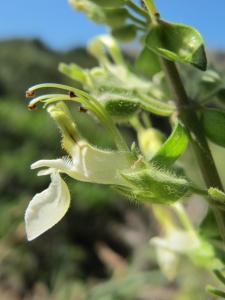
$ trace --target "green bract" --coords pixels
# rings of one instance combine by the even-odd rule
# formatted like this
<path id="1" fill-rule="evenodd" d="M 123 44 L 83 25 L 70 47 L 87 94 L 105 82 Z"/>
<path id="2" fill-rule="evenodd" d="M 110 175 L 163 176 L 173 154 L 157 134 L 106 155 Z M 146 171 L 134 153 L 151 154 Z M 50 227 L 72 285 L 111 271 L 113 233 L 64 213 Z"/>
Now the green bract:
<path id="1" fill-rule="evenodd" d="M 184 127 L 180 124 L 179 120 L 173 130 L 172 134 L 170 136 L 160 149 L 158 150 L 150 161 L 153 164 L 159 166 L 164 166 L 168 167 L 172 165 L 179 157 L 184 151 L 186 148 L 188 142 L 188 138 L 186 134 Z"/>
<path id="2" fill-rule="evenodd" d="M 171 23 L 159 20 L 157 24 L 153 26 L 149 32 L 146 37 L 146 45 L 153 51 L 157 54 L 169 60 L 176 61 L 182 63 L 191 65 L 201 70 L 206 70 L 207 66 L 207 61 L 204 47 L 204 43 L 202 38 L 198 31 L 191 27 L 186 25 Z"/>
<path id="3" fill-rule="evenodd" d="M 208 138 L 213 142 L 223 147 L 225 147 L 225 112 L 217 109 L 204 109 L 203 112 L 202 117 L 202 121 L 205 132 Z"/>
<path id="4" fill-rule="evenodd" d="M 147 47 L 144 47 L 143 49 L 136 60 L 135 65 L 138 70 L 151 76 L 161 71 L 161 68 L 157 55 Z"/>
<path id="5" fill-rule="evenodd" d="M 72 63 L 73 64 L 67 65 L 63 63 L 60 63 L 59 66 L 59 71 L 60 71 L 68 76 L 73 79 L 75 79 L 80 82 L 83 83 L 85 83 L 86 79 L 86 72 L 81 68 L 77 65 Z"/>

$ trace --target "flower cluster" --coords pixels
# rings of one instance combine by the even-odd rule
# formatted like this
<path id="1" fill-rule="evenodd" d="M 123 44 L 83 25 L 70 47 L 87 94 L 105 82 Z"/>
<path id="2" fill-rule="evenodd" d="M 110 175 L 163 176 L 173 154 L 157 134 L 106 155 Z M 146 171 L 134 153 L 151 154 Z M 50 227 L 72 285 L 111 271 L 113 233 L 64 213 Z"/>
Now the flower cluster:
<path id="1" fill-rule="evenodd" d="M 51 183 L 48 188 L 41 193 L 36 195 L 31 201 L 25 213 L 25 219 L 27 236 L 28 240 L 34 239 L 53 226 L 64 216 L 70 204 L 70 194 L 67 186 L 60 174 L 64 173 L 77 180 L 87 182 L 102 184 L 109 184 L 115 189 L 124 195 L 136 201 L 167 204 L 173 203 L 189 193 L 190 185 L 184 178 L 179 178 L 167 171 L 161 169 L 146 160 L 138 151 L 134 145 L 129 149 L 124 140 L 107 111 L 95 98 L 86 93 L 76 89 L 66 86 L 54 84 L 43 84 L 31 88 L 27 93 L 28 96 L 34 96 L 34 90 L 40 88 L 51 87 L 60 88 L 68 91 L 68 94 L 51 94 L 37 97 L 30 102 L 29 108 L 32 109 L 36 107 L 36 103 L 40 101 L 45 102 L 45 106 L 48 106 L 47 111 L 56 122 L 62 134 L 62 146 L 69 155 L 60 159 L 50 160 L 40 160 L 31 165 L 32 169 L 40 168 L 44 167 L 45 169 L 39 172 L 38 175 L 51 175 Z M 87 142 L 81 135 L 78 130 L 66 105 L 62 100 L 75 101 L 84 105 L 85 109 L 93 113 L 106 128 L 113 138 L 117 147 L 117 151 L 109 151 L 101 150 Z"/>

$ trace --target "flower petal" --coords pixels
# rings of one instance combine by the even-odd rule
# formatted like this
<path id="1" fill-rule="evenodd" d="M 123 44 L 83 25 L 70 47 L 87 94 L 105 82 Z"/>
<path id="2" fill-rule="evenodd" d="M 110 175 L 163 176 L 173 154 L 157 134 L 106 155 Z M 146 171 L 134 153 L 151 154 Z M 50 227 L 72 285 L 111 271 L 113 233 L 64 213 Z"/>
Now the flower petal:
<path id="1" fill-rule="evenodd" d="M 64 172 L 71 170 L 72 164 L 66 161 L 67 160 L 60 159 L 56 159 L 54 160 L 40 160 L 36 162 L 31 165 L 31 169 L 34 169 L 42 167 L 46 167 L 53 168 L 58 170 L 62 170 Z"/>
<path id="2" fill-rule="evenodd" d="M 34 239 L 49 229 L 57 223 L 64 216 L 68 209 L 70 204 L 70 196 L 68 188 L 65 182 L 61 178 L 57 170 L 52 170 L 52 174 L 51 177 L 52 181 L 48 188 L 41 193 L 35 195 L 29 204 L 27 209 L 25 213 L 25 222 L 26 226 L 27 238 L 30 241 Z"/>
<path id="3" fill-rule="evenodd" d="M 31 168 L 34 169 L 42 167 L 47 167 L 51 170 L 44 170 L 39 172 L 38 175 L 45 175 L 50 173 L 52 168 L 56 169 L 60 172 L 65 173 L 71 177 L 75 179 L 80 181 L 97 183 L 102 184 L 128 185 L 127 181 L 122 178 L 116 170 L 121 170 L 125 171 L 130 169 L 134 162 L 134 160 L 131 156 L 129 152 L 115 151 L 106 151 L 98 149 L 88 144 L 80 148 L 76 146 L 72 149 L 72 161 L 64 159 L 48 160 L 40 160 L 31 165 Z"/>
<path id="4" fill-rule="evenodd" d="M 51 169 L 55 169 L 59 171 L 60 172 L 65 173 L 74 178 L 77 180 L 84 181 L 89 181 L 86 179 L 87 175 L 83 169 L 82 159 L 77 156 L 77 161 L 72 162 L 68 159 L 64 159 L 46 160 L 40 160 L 36 162 L 31 165 L 31 169 L 34 169 L 42 167 L 47 167 Z M 49 173 L 49 171 L 44 170 L 40 172 L 39 171 L 38 175 L 45 175 Z"/>
<path id="5" fill-rule="evenodd" d="M 86 181 L 102 184 L 128 185 L 126 180 L 121 177 L 117 171 L 117 170 L 121 170 L 125 171 L 130 170 L 135 160 L 131 158 L 130 153 L 126 152 L 118 151 L 106 151 L 98 149 L 89 145 L 86 149 L 86 151 L 82 157 L 83 161 L 83 168 L 85 172 L 86 176 Z"/>

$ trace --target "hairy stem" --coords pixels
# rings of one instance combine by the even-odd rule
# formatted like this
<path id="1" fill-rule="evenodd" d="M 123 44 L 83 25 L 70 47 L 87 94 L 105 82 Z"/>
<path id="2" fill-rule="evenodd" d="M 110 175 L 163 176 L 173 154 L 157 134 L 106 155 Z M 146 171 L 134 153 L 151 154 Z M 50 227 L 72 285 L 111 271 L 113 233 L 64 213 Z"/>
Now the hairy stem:
<path id="1" fill-rule="evenodd" d="M 179 114 L 179 117 L 187 129 L 189 137 L 190 142 L 194 151 L 200 168 L 207 188 L 215 187 L 223 191 L 223 187 L 214 162 L 213 158 L 206 139 L 204 131 L 195 111 L 192 106 L 192 104 L 187 95 L 180 77 L 174 62 L 165 59 L 160 57 L 160 60 L 170 89 L 175 101 L 176 101 Z M 224 242 L 225 242 L 225 226 L 223 220 L 222 212 L 217 208 L 214 201 L 210 199 L 210 206 L 215 216 L 220 233 Z"/>
<path id="2" fill-rule="evenodd" d="M 195 153 L 207 187 L 216 187 L 223 191 L 222 183 L 221 182 L 210 150 L 207 142 L 205 136 L 202 126 L 192 105 L 187 95 L 180 77 L 176 67 L 175 63 L 167 60 L 163 58 L 160 58 L 161 63 L 168 82 L 169 87 L 178 107 L 179 117 L 184 124 L 188 130 L 189 138 Z"/>

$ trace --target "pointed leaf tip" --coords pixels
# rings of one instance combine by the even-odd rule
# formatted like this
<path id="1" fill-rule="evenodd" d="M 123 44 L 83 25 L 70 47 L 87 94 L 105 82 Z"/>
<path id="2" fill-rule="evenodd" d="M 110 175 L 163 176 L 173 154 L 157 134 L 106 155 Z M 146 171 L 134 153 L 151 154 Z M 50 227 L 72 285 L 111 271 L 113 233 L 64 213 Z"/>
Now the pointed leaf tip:
<path id="1" fill-rule="evenodd" d="M 169 60 L 176 61 L 184 64 L 188 64 L 193 66 L 203 71 L 205 71 L 207 67 L 207 60 L 204 46 L 204 42 L 201 36 L 197 30 L 189 26 L 181 24 L 169 23 L 161 20 L 157 25 L 152 27 L 150 31 L 146 37 L 146 45 L 153 51 L 157 54 Z"/>

